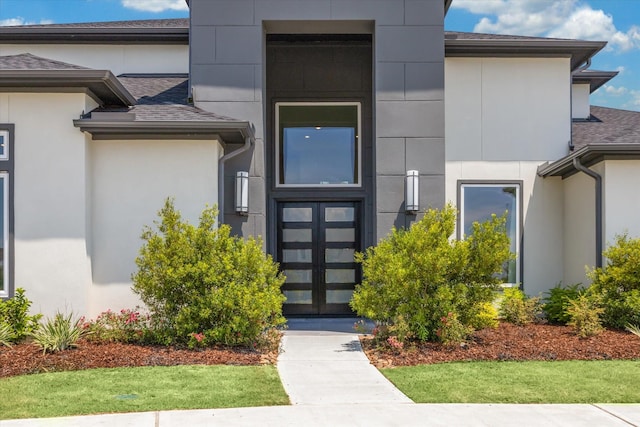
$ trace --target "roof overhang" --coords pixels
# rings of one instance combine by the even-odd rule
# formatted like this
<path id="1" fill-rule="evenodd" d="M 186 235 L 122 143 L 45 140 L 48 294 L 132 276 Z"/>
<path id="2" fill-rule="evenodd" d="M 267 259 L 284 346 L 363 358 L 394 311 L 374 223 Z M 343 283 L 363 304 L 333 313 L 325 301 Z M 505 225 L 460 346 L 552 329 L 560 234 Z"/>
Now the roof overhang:
<path id="1" fill-rule="evenodd" d="M 130 106 L 135 104 L 136 100 L 110 71 L 85 69 L 71 70 L 0 70 L 0 92 L 84 92 L 90 95 L 101 105 L 109 105 Z"/>
<path id="2" fill-rule="evenodd" d="M 586 70 L 581 71 L 573 72 L 572 79 L 573 84 L 590 84 L 590 92 L 592 93 L 612 79 L 620 73 L 616 71 L 606 71 Z"/>
<path id="3" fill-rule="evenodd" d="M 47 44 L 166 44 L 185 45 L 189 43 L 189 29 L 185 27 L 153 28 L 90 28 L 37 26 L 13 27 L 0 27 L 0 43 L 7 44 L 32 44 L 36 43 Z"/>
<path id="4" fill-rule="evenodd" d="M 445 7 L 445 16 L 448 11 L 451 5 L 452 1 L 453 0 L 446 0 L 444 1 Z"/>
<path id="5" fill-rule="evenodd" d="M 487 39 L 445 38 L 445 52 L 447 57 L 554 57 L 571 57 L 571 69 L 574 70 L 586 63 L 589 59 L 606 46 L 607 42 L 552 39 L 529 39 L 525 38 L 509 39 Z"/>
<path id="6" fill-rule="evenodd" d="M 135 121 L 78 119 L 73 122 L 81 131 L 90 133 L 94 140 L 150 139 L 195 139 L 199 140 L 220 139 L 225 143 L 232 144 L 244 143 L 247 138 L 255 139 L 253 128 L 250 122 L 246 121 Z"/>
<path id="7" fill-rule="evenodd" d="M 538 168 L 538 175 L 544 177 L 555 176 L 559 176 L 564 179 L 578 172 L 573 163 L 574 158 L 578 158 L 583 165 L 587 167 L 591 166 L 605 160 L 619 160 L 623 159 L 630 160 L 640 159 L 640 144 L 632 144 L 591 144 L 580 148 L 569 155 L 552 163 L 545 163 Z"/>

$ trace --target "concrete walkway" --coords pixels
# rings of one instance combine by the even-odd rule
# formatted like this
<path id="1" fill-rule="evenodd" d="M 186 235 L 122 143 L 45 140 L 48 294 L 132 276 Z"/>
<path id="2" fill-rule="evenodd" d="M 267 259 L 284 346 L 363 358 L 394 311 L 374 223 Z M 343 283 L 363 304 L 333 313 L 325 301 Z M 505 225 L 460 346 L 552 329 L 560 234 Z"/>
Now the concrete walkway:
<path id="1" fill-rule="evenodd" d="M 628 405 L 588 405 L 446 404 L 414 404 L 371 366 L 361 350 L 357 336 L 353 332 L 353 319 L 291 319 L 283 343 L 283 352 L 278 361 L 278 368 L 285 388 L 292 402 L 291 406 L 153 412 L 39 419 L 0 421 L 0 427 L 34 427 L 46 426 L 83 427 L 130 426 L 134 427 L 209 426 L 432 426 L 550 427 L 640 426 L 640 404 Z"/>

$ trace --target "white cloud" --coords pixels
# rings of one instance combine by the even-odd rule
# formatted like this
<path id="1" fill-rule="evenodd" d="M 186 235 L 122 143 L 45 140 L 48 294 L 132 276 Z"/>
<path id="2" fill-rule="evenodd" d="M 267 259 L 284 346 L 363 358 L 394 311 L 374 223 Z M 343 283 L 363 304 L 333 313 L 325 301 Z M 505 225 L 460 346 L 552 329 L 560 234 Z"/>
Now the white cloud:
<path id="1" fill-rule="evenodd" d="M 612 16 L 607 14 L 602 10 L 595 10 L 583 1 L 579 0 L 564 0 L 560 1 L 538 0 L 457 0 L 452 3 L 452 7 L 466 10 L 474 14 L 484 15 L 474 27 L 475 32 L 537 36 L 590 40 L 600 40 L 609 42 L 609 48 L 624 52 L 636 48 L 640 48 L 640 26 L 633 26 L 626 32 L 617 29 Z"/>
<path id="2" fill-rule="evenodd" d="M 184 11 L 189 10 L 185 0 L 122 0 L 122 4 L 124 7 L 140 11 L 153 12 L 162 12 L 170 10 L 175 11 Z"/>
<path id="3" fill-rule="evenodd" d="M 42 20 L 39 22 L 25 21 L 25 19 L 21 17 L 14 17 L 16 18 L 12 18 L 4 19 L 0 20 L 0 26 L 18 26 L 23 25 L 46 24 L 51 24 L 54 22 L 50 20 Z"/>
<path id="4" fill-rule="evenodd" d="M 603 88 L 606 93 L 607 94 L 613 96 L 620 96 L 624 95 L 630 91 L 625 87 L 623 86 L 616 87 L 611 85 L 604 85 Z"/>

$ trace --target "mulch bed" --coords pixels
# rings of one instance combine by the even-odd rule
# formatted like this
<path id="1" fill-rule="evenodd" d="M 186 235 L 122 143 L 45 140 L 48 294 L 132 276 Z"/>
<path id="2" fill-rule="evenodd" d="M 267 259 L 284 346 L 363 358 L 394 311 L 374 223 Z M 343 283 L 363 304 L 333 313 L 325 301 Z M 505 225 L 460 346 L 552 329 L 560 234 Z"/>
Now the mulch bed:
<path id="1" fill-rule="evenodd" d="M 640 337 L 624 331 L 607 330 L 596 336 L 584 339 L 578 338 L 570 327 L 544 324 L 532 324 L 524 326 L 518 326 L 502 322 L 497 329 L 488 329 L 476 332 L 471 341 L 463 345 L 448 347 L 433 343 L 428 343 L 410 346 L 400 351 L 388 348 L 382 349 L 375 346 L 371 337 L 365 337 L 361 340 L 366 353 L 372 363 L 378 367 L 410 366 L 420 364 L 429 364 L 446 362 L 465 361 L 547 360 L 599 360 L 622 359 L 640 359 Z"/>
<path id="2" fill-rule="evenodd" d="M 43 354 L 39 348 L 32 344 L 23 344 L 15 345 L 11 348 L 0 346 L 0 378 L 18 375 L 45 372 L 103 368 L 148 366 L 203 365 L 255 365 L 275 363 L 277 352 L 261 353 L 247 349 L 227 348 L 211 348 L 199 350 L 180 349 L 171 347 L 155 346 L 148 346 L 80 340 L 77 348 L 50 354 Z"/>

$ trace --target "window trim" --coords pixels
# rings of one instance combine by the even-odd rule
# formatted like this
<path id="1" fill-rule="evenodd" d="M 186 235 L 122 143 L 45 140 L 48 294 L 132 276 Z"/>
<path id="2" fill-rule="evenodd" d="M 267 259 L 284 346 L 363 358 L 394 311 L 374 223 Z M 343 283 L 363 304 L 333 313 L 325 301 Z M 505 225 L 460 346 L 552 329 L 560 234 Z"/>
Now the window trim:
<path id="1" fill-rule="evenodd" d="M 15 261 L 14 252 L 14 182 L 13 178 L 14 174 L 14 156 L 13 152 L 15 133 L 15 128 L 14 124 L 0 123 L 0 132 L 8 137 L 5 146 L 5 156 L 0 156 L 0 175 L 4 178 L 3 182 L 4 190 L 4 212 L 5 220 L 3 225 L 4 229 L 4 244 L 3 263 L 4 273 L 3 281 L 4 289 L 0 290 L 0 299 L 4 299 L 11 298 L 14 294 L 15 290 L 14 283 L 14 267 Z"/>
<path id="2" fill-rule="evenodd" d="M 0 160 L 8 160 L 10 156 L 9 148 L 10 142 L 9 144 L 10 138 L 10 134 L 9 130 L 0 128 L 0 136 L 4 137 L 6 141 L 4 143 L 4 153 L 0 155 Z"/>
<path id="3" fill-rule="evenodd" d="M 463 239 L 464 199 L 463 195 L 465 187 L 505 187 L 512 186 L 516 187 L 516 213 L 515 217 L 517 222 L 516 227 L 516 279 L 515 283 L 503 283 L 502 287 L 518 287 L 523 288 L 524 267 L 523 256 L 524 249 L 523 240 L 523 198 L 522 193 L 524 184 L 523 180 L 457 180 L 457 205 L 459 214 L 457 215 L 456 234 L 457 240 Z"/>
<path id="4" fill-rule="evenodd" d="M 362 107 L 361 102 L 348 101 L 342 102 L 326 101 L 328 102 L 275 102 L 275 124 L 274 128 L 275 132 L 275 168 L 274 172 L 276 188 L 361 188 L 362 184 Z M 280 132 L 280 107 L 282 106 L 356 106 L 357 110 L 356 148 L 357 154 L 355 157 L 357 172 L 356 176 L 357 182 L 353 184 L 280 184 L 281 179 L 280 160 L 281 155 Z"/>

